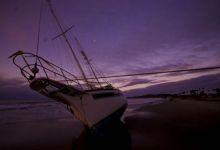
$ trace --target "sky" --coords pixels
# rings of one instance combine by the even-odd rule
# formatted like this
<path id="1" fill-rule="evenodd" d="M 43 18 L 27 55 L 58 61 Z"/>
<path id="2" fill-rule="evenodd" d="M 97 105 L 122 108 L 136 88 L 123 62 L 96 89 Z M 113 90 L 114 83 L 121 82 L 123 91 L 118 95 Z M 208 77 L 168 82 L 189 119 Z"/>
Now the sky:
<path id="1" fill-rule="evenodd" d="M 68 34 L 75 49 L 76 44 L 72 39 L 71 33 L 77 36 L 85 51 L 96 67 L 106 75 L 114 75 L 132 73 L 140 73 L 144 72 L 194 68 L 212 66 L 220 66 L 220 1 L 218 0 L 61 0 L 52 0 L 53 5 L 64 28 L 74 26 Z M 20 89 L 21 93 L 30 93 L 19 71 L 8 58 L 14 51 L 21 50 L 36 53 L 36 46 L 40 8 L 41 0 L 0 0 L 0 48 L 1 52 L 0 59 L 0 86 L 1 91 L 13 91 L 15 96 Z M 56 64 L 60 65 L 71 71 L 74 71 L 72 61 L 70 54 L 65 45 L 64 41 L 60 38 L 54 40 L 50 40 L 60 33 L 51 15 L 45 2 L 44 1 L 39 50 L 39 55 L 44 57 Z M 120 78 L 111 80 L 114 86 L 118 87 L 123 91 L 149 87 L 153 85 L 176 82 L 212 75 L 216 76 L 220 71 L 216 71 L 191 73 L 171 74 L 167 74 L 148 76 Z M 4 92 L 0 92 L 0 96 L 4 97 Z"/>

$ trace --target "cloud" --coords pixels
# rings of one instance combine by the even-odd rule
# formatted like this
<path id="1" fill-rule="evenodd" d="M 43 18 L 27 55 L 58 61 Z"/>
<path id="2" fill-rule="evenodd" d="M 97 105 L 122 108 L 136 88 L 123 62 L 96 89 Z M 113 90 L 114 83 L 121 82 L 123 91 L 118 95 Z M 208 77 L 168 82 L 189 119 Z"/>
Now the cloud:
<path id="1" fill-rule="evenodd" d="M 125 84 L 120 84 L 123 86 L 118 86 L 122 89 L 121 90 L 127 91 L 133 89 L 139 89 L 147 87 L 164 83 L 177 82 L 184 81 L 182 80 L 187 80 L 200 77 L 209 75 L 218 74 L 220 73 L 220 69 L 215 68 L 217 69 L 213 70 L 204 70 L 188 71 L 165 73 L 152 74 L 148 75 L 140 76 L 135 76 L 135 78 L 137 78 L 141 79 L 140 82 L 132 82 L 132 77 L 131 77 L 125 82 L 126 81 L 121 82 Z M 160 71 L 165 72 L 170 70 L 168 69 L 169 70 L 158 70 L 160 73 Z M 193 69 L 193 67 L 191 68 L 183 68 L 182 70 L 189 69 Z M 151 82 L 146 82 L 145 83 L 144 78 L 150 81 Z M 171 70 L 179 70 L 181 69 L 169 69 Z M 131 83 L 127 81 L 131 81 L 132 85 Z M 158 71 L 154 71 L 152 72 L 156 72 Z"/>
<path id="2" fill-rule="evenodd" d="M 182 69 L 211 66 L 219 63 L 220 53 L 220 17 L 219 0 L 186 0 L 182 1 L 174 0 L 148 0 L 128 1 L 120 0 L 104 1 L 96 0 L 91 2 L 73 1 L 67 3 L 57 1 L 54 6 L 63 18 L 63 24 L 66 25 L 76 24 L 76 31 L 83 46 L 97 63 L 100 69 L 106 74 L 117 74 L 136 73 Z M 1 0 L 0 18 L 3 20 L 2 25 L 2 44 L 6 50 L 2 52 L 2 56 L 9 56 L 7 49 L 21 48 L 29 50 L 33 47 L 36 37 L 36 27 L 38 19 L 35 18 L 39 15 L 39 2 L 34 0 L 27 2 L 18 2 L 12 3 Z M 21 80 L 14 79 L 10 80 L 0 79 L 0 86 L 5 88 L 24 87 Z M 55 41 L 58 45 L 51 47 L 47 47 L 41 52 L 42 56 L 57 56 L 56 48 L 60 48 L 61 43 Z M 148 81 L 144 79 L 130 78 L 130 81 L 126 80 L 117 80 L 122 84 L 132 85 Z M 164 77 L 168 77 L 189 74 L 188 72 L 180 73 L 165 74 Z M 56 59 L 58 57 L 53 57 L 55 60 L 55 64 L 60 64 L 60 59 Z M 158 80 L 149 78 L 150 83 L 155 82 L 159 83 Z M 45 16 L 43 22 L 54 18 Z M 51 34 L 57 35 L 57 31 L 50 29 Z M 54 50 L 53 55 L 49 54 L 49 49 Z M 4 67 L 5 61 L 2 65 L 6 71 L 11 68 Z M 44 37 L 50 35 L 45 32 L 42 32 Z M 49 27 L 43 23 L 43 29 Z M 87 41 L 96 41 L 95 43 Z"/>
<path id="3" fill-rule="evenodd" d="M 128 86 L 132 86 L 138 84 L 149 83 L 153 81 L 151 80 L 145 79 L 141 79 L 135 78 L 137 79 L 133 79 L 127 83 L 120 87 L 119 88 L 127 87 Z"/>
<path id="4" fill-rule="evenodd" d="M 18 78 L 14 78 L 10 79 L 8 78 L 0 77 L 0 88 L 10 87 L 17 86 L 23 86 L 26 82 L 23 80 Z"/>
<path id="5" fill-rule="evenodd" d="M 100 58 L 104 63 L 109 61 L 109 66 L 113 64 L 112 73 L 116 72 L 120 69 L 140 68 L 141 69 L 153 67 L 157 65 L 161 66 L 164 64 L 178 64 L 180 63 L 198 66 L 203 65 L 217 64 L 220 53 L 220 47 L 219 43 L 220 39 L 219 35 L 220 31 L 219 1 L 215 0 L 207 1 L 203 0 L 181 1 L 164 1 L 161 0 L 157 1 L 137 1 L 131 7 L 132 12 L 129 12 L 133 15 L 123 16 L 128 19 L 122 22 L 117 26 L 122 34 L 118 35 L 118 30 L 116 29 L 107 36 L 111 39 L 117 39 L 117 42 L 114 42 L 114 46 L 103 48 L 108 50 L 102 52 L 102 55 L 109 58 Z M 111 41 L 107 40 L 110 46 Z M 118 21 L 116 17 L 114 21 Z M 116 31 L 115 37 L 113 36 Z M 107 69 L 112 67 L 106 67 Z M 144 70 L 140 70 L 139 72 Z"/>
<path id="6" fill-rule="evenodd" d="M 142 66 L 131 68 L 127 68 L 127 70 L 126 71 L 130 73 L 146 73 L 155 72 L 166 71 L 175 70 L 186 69 L 193 68 L 193 65 L 191 65 L 187 63 L 180 62 L 178 63 L 162 64 L 157 64 L 156 66 L 152 66 L 148 68 L 147 66 L 147 68 L 144 66 L 140 67 Z"/>
<path id="7" fill-rule="evenodd" d="M 220 74 L 214 74 L 212 75 L 208 75 L 191 79 L 189 79 L 177 82 L 172 82 L 160 84 L 150 86 L 146 88 L 130 90 L 131 91 L 125 91 L 126 95 L 131 96 L 141 95 L 148 94 L 168 94 L 177 93 L 189 90 L 203 88 L 207 89 L 220 88 Z"/>

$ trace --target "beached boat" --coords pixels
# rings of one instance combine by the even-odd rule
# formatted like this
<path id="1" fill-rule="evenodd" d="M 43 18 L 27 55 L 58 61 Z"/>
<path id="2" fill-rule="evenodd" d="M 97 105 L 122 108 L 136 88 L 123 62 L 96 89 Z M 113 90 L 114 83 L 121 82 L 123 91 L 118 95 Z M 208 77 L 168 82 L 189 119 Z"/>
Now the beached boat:
<path id="1" fill-rule="evenodd" d="M 68 109 L 73 113 L 75 117 L 83 123 L 87 127 L 92 128 L 100 124 L 104 121 L 114 119 L 120 119 L 124 112 L 127 106 L 127 101 L 123 94 L 120 90 L 115 88 L 109 83 L 103 80 L 100 75 L 98 75 L 83 49 L 82 50 L 81 45 L 79 50 L 81 54 L 83 59 L 78 58 L 75 52 L 70 43 L 66 34 L 71 28 L 64 30 L 55 13 L 52 6 L 50 1 L 48 0 L 48 5 L 53 16 L 61 32 L 57 37 L 63 37 L 72 54 L 77 66 L 81 76 L 76 76 L 75 73 L 71 73 L 38 55 L 38 48 L 36 54 L 30 53 L 29 52 L 17 51 L 9 57 L 12 58 L 14 64 L 20 69 L 22 76 L 26 78 L 29 83 L 30 88 L 44 95 L 62 103 L 66 104 Z M 93 76 L 88 77 L 83 68 L 81 64 L 81 60 L 85 61 Z M 77 44 L 80 45 L 79 40 L 75 37 Z"/>

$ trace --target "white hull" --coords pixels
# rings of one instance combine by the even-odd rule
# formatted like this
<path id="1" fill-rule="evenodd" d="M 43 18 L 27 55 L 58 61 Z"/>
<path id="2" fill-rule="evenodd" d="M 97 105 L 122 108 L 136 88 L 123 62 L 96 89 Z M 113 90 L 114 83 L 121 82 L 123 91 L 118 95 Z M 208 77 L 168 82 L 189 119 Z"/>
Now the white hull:
<path id="1" fill-rule="evenodd" d="M 127 105 L 127 101 L 126 99 L 119 90 L 115 89 L 98 89 L 87 91 L 80 91 L 72 87 L 64 85 L 61 85 L 60 83 L 48 80 L 49 79 L 35 79 L 30 85 L 30 87 L 40 93 L 57 100 L 67 105 L 69 109 L 75 116 L 78 119 L 86 126 L 91 128 L 92 127 L 97 124 L 104 119 L 111 115 L 115 112 L 121 108 L 126 106 Z M 45 87 L 44 85 L 45 80 L 47 85 Z"/>

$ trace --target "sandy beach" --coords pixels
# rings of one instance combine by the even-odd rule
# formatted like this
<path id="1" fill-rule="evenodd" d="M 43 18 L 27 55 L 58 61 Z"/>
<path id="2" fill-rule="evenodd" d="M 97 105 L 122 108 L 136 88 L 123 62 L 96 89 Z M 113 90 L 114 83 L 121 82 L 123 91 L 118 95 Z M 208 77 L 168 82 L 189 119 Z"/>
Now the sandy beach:
<path id="1" fill-rule="evenodd" d="M 211 102 L 188 100 L 174 100 L 172 101 L 165 101 L 162 103 L 154 105 L 147 105 L 142 107 L 135 111 L 133 115 L 125 118 L 126 123 L 130 132 L 132 139 L 132 149 L 139 150 L 146 149 L 151 150 L 155 149 L 159 150 L 170 149 L 176 150 L 185 149 L 219 149 L 220 145 L 218 141 L 220 133 L 220 102 Z"/>
<path id="2" fill-rule="evenodd" d="M 27 123 L 11 124 L 6 126 L 1 126 L 0 133 L 1 131 L 1 136 L 0 134 L 1 140 L 1 144 L 0 149 L 3 150 L 13 150 L 11 149 L 22 150 L 28 149 L 37 150 L 50 150 L 48 149 L 58 150 L 62 149 L 63 150 L 70 150 L 72 145 L 72 140 L 74 140 L 75 136 L 78 136 L 82 129 L 81 125 L 77 122 L 72 121 L 63 119 L 64 120 L 52 120 Z"/>
<path id="3" fill-rule="evenodd" d="M 218 141 L 220 133 L 220 102 L 213 102 L 189 100 L 165 100 L 159 103 L 153 103 L 153 102 L 141 104 L 133 109 L 132 110 L 128 109 L 123 118 L 123 122 L 125 123 L 124 128 L 128 131 L 129 135 L 119 135 L 126 133 L 121 131 L 121 126 L 119 129 L 114 125 L 107 129 L 111 132 L 111 135 L 117 137 L 113 140 L 120 140 L 113 143 L 119 143 L 124 140 L 130 138 L 129 145 L 130 143 L 130 149 L 137 150 L 159 150 L 170 149 L 174 150 L 178 149 L 219 149 L 220 145 Z M 26 122 L 3 124 L 0 127 L 0 150 L 18 149 L 27 150 L 25 149 L 39 150 L 47 150 L 51 149 L 56 150 L 72 150 L 72 145 L 80 135 L 80 141 L 78 138 L 78 144 L 82 144 L 77 149 L 83 149 L 88 141 L 83 141 L 86 139 L 82 137 L 83 128 L 79 122 L 67 115 L 65 118 L 57 119 L 49 119 Z M 115 148 L 120 147 L 124 145 L 114 145 Z M 129 149 L 127 146 L 125 149 Z"/>

